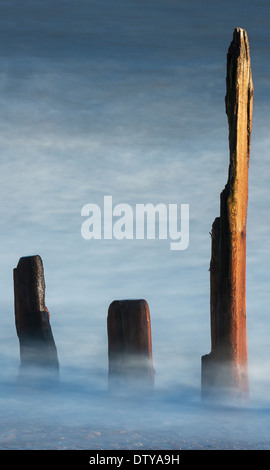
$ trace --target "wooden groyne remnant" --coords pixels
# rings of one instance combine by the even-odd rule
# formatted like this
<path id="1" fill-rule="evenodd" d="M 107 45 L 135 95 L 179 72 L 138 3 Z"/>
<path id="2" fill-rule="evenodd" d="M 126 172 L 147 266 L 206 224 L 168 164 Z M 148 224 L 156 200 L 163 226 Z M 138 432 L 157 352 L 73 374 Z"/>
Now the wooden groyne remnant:
<path id="1" fill-rule="evenodd" d="M 227 75 L 226 82 L 227 88 L 225 101 L 228 120 L 230 160 L 227 184 L 221 194 L 220 199 L 220 217 L 216 218 L 212 227 L 212 250 L 210 268 L 211 353 L 202 357 L 202 394 L 205 398 L 213 393 L 218 396 L 222 390 L 227 394 L 242 398 L 248 398 L 249 394 L 247 338 L 246 319 L 246 237 L 248 190 L 248 177 L 252 121 L 253 101 L 253 89 L 248 38 L 245 29 L 236 28 L 227 55 Z"/>
<path id="2" fill-rule="evenodd" d="M 116 300 L 111 303 L 108 310 L 107 324 L 108 338 L 109 379 L 109 384 L 124 385 L 139 385 L 153 386 L 154 382 L 154 372 L 152 354 L 151 324 L 149 307 L 147 302 L 143 299 L 133 300 Z"/>
<path id="3" fill-rule="evenodd" d="M 54 340 L 50 324 L 50 316 L 47 308 L 45 304 L 45 285 L 43 265 L 41 257 L 38 255 L 34 256 L 20 257 L 17 267 L 13 270 L 14 284 L 15 318 L 16 328 L 20 346 L 20 377 L 24 377 L 27 372 L 36 372 L 47 377 L 58 377 L 59 369 L 59 364 L 56 346 Z"/>

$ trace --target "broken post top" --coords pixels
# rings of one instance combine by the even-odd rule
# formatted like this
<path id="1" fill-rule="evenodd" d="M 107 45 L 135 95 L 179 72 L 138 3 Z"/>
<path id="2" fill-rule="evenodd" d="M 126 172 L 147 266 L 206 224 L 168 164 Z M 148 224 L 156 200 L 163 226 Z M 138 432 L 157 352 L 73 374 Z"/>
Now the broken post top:
<path id="1" fill-rule="evenodd" d="M 248 174 L 250 151 L 253 105 L 253 87 L 248 39 L 246 31 L 241 28 L 235 28 L 232 41 L 228 50 L 227 61 L 226 94 L 225 99 L 229 130 L 229 140 L 230 160 L 228 177 L 228 181 L 226 186 L 228 207 L 230 215 L 230 228 L 232 232 L 245 230 L 246 224 L 248 193 Z"/>
<path id="2" fill-rule="evenodd" d="M 247 143 L 245 141 L 247 162 L 249 162 L 250 144 L 252 113 L 253 109 L 252 105 L 253 89 L 252 75 L 250 61 L 249 43 L 247 34 L 244 29 L 238 27 L 234 29 L 233 39 L 228 50 L 227 59 L 227 70 L 226 85 L 227 87 L 225 101 L 229 127 L 229 141 L 231 154 L 237 151 L 237 147 L 239 148 L 240 143 L 238 138 L 242 127 L 247 130 Z"/>
<path id="3" fill-rule="evenodd" d="M 24 298 L 24 306 L 31 311 L 45 311 L 45 285 L 43 263 L 41 258 L 38 254 L 33 256 L 28 256 L 20 258 L 16 268 L 14 270 L 14 276 L 16 279 L 16 283 L 17 287 L 23 296 Z"/>
<path id="4" fill-rule="evenodd" d="M 109 308 L 113 308 L 117 306 L 118 309 L 124 310 L 128 310 L 130 311 L 131 306 L 137 308 L 141 306 L 142 307 L 144 307 L 149 310 L 148 304 L 146 300 L 144 299 L 123 299 L 121 300 L 115 300 L 110 304 Z"/>

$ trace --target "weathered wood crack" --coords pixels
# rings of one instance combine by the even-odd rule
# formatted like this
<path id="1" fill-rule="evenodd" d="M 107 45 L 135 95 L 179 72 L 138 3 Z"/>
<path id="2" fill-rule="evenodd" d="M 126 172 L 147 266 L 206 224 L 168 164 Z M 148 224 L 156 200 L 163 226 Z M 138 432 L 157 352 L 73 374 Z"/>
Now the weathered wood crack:
<path id="1" fill-rule="evenodd" d="M 229 145 L 230 159 L 227 183 L 220 196 L 220 217 L 216 218 L 212 227 L 212 251 L 210 269 L 210 278 L 211 344 L 211 354 L 202 357 L 202 390 L 204 395 L 214 390 L 230 390 L 234 395 L 247 396 L 249 392 L 248 375 L 248 361 L 246 315 L 246 237 L 248 194 L 248 177 L 251 139 L 253 104 L 253 87 L 248 39 L 246 31 L 240 27 L 234 30 L 233 40 L 228 50 L 227 61 L 226 95 L 225 100 L 229 131 Z"/>
<path id="2" fill-rule="evenodd" d="M 41 257 L 37 255 L 20 258 L 17 267 L 13 270 L 14 278 L 15 323 L 20 345 L 20 356 L 21 360 L 20 369 L 20 378 L 40 376 L 48 378 L 58 378 L 59 366 L 57 351 L 54 340 L 50 324 L 50 316 L 47 308 L 45 304 L 45 285 L 43 265 Z"/>

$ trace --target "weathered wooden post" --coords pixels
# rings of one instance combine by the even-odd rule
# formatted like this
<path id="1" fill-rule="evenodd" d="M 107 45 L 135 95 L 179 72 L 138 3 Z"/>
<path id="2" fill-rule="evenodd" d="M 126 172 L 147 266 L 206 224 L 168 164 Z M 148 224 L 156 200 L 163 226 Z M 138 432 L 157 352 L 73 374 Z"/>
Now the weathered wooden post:
<path id="1" fill-rule="evenodd" d="M 151 321 L 148 303 L 142 299 L 137 300 L 116 300 L 111 303 L 108 310 L 107 325 L 108 337 L 109 375 L 109 383 L 125 385 L 149 385 L 153 386 L 154 380 L 154 372 L 152 356 Z"/>
<path id="2" fill-rule="evenodd" d="M 226 185 L 220 196 L 220 216 L 214 222 L 212 229 L 212 253 L 210 270 L 211 336 L 212 348 L 210 354 L 202 356 L 202 396 L 207 396 L 212 392 L 220 394 L 222 390 L 227 394 L 247 399 L 249 395 L 247 339 L 246 318 L 246 237 L 248 190 L 248 177 L 251 137 L 253 102 L 253 88 L 248 39 L 246 31 L 238 27 L 234 31 L 233 40 L 229 48 L 227 58 L 227 90 L 225 99 L 229 130 L 229 142 L 230 158 L 228 180 Z"/>
<path id="3" fill-rule="evenodd" d="M 50 324 L 49 312 L 45 305 L 45 286 L 43 264 L 40 255 L 19 258 L 18 266 L 13 270 L 14 282 L 15 318 L 16 328 L 20 346 L 20 377 L 29 376 L 26 372 L 36 372 L 42 376 L 50 376 L 57 377 L 59 372 L 59 365 L 57 352 Z"/>

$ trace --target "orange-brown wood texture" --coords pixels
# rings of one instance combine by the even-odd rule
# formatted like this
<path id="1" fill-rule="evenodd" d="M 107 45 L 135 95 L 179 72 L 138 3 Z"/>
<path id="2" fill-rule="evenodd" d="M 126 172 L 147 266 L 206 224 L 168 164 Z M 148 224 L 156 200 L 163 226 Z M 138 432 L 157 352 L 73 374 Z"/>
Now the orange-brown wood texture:
<path id="1" fill-rule="evenodd" d="M 211 264 L 215 265 L 216 271 L 210 264 L 211 308 L 211 327 L 212 349 L 210 355 L 203 357 L 202 374 L 206 375 L 202 379 L 203 386 L 214 386 L 226 388 L 234 391 L 236 395 L 247 396 L 249 387 L 248 380 L 248 359 L 246 313 L 246 242 L 248 191 L 248 179 L 252 122 L 253 100 L 253 88 L 248 38 L 245 29 L 236 28 L 227 55 L 227 77 L 226 81 L 227 89 L 225 101 L 228 119 L 230 160 L 227 183 L 220 196 L 220 217 L 215 220 L 216 227 L 213 232 Z"/>

